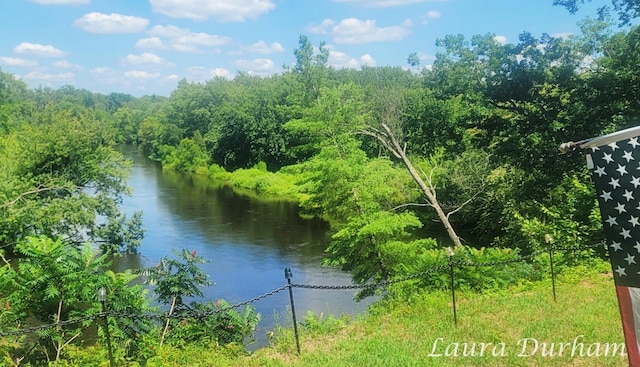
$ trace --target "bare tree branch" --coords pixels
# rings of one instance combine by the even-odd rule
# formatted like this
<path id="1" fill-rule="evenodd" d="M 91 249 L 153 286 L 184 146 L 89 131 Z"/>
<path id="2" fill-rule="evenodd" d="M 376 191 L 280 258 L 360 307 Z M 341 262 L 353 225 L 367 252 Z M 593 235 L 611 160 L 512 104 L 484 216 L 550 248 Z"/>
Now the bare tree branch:
<path id="1" fill-rule="evenodd" d="M 399 209 L 411 206 L 415 206 L 424 207 L 429 206 L 433 207 L 434 206 L 429 203 L 405 203 L 407 204 L 402 204 L 390 209 L 390 211 L 394 211 Z"/>
<path id="2" fill-rule="evenodd" d="M 436 192 L 433 186 L 431 174 L 427 177 L 430 182 L 430 186 L 427 185 L 412 163 L 408 158 L 405 150 L 401 147 L 399 142 L 387 124 L 383 122 L 382 126 L 386 133 L 385 135 L 388 139 L 387 143 L 400 155 L 400 158 L 408 170 L 414 180 L 420 187 L 431 205 L 436 211 L 438 217 L 442 223 L 450 238 L 456 247 L 462 246 L 460 239 L 451 225 L 448 216 L 445 214 L 436 197 Z"/>
<path id="3" fill-rule="evenodd" d="M 461 204 L 457 206 L 457 208 L 447 213 L 447 217 L 449 217 L 453 214 L 459 211 L 466 205 L 470 203 L 476 199 L 480 194 L 484 190 L 478 190 L 474 195 Z M 481 186 L 484 187 L 484 185 Z"/>
<path id="4" fill-rule="evenodd" d="M 35 189 L 24 192 L 19 195 L 14 199 L 10 201 L 3 204 L 0 208 L 4 208 L 9 207 L 14 205 L 25 197 L 31 195 L 49 191 L 56 191 L 60 190 L 65 191 L 71 194 L 71 190 L 67 187 L 59 186 L 50 186 L 42 187 L 42 186 Z"/>

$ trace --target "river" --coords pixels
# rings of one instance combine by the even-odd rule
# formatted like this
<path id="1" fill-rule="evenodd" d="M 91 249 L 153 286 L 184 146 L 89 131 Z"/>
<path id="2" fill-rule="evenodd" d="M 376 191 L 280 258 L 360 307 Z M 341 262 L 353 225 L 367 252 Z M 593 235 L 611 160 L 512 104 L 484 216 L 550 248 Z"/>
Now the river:
<path id="1" fill-rule="evenodd" d="M 260 200 L 239 194 L 226 185 L 215 186 L 205 178 L 163 171 L 158 164 L 147 159 L 132 146 L 122 148 L 123 155 L 133 162 L 129 183 L 134 193 L 123 200 L 123 210 L 129 215 L 142 210 L 145 235 L 137 255 L 128 255 L 114 263 L 118 270 L 155 266 L 163 256 L 173 256 L 172 250 L 185 248 L 202 256 L 210 262 L 200 266 L 216 285 L 202 289 L 206 299 L 214 301 L 223 298 L 233 304 L 249 300 L 285 285 L 284 268 L 291 268 L 293 276 L 292 282 L 319 285 L 352 285 L 350 275 L 336 268 L 321 266 L 328 239 L 328 224 L 319 219 L 303 219 L 296 204 L 286 200 Z M 354 302 L 355 290 L 322 290 L 293 288 L 297 319 L 301 321 L 308 310 L 325 316 L 332 314 L 339 316 L 343 314 L 355 315 L 366 311 L 369 301 Z M 292 326 L 288 291 L 283 291 L 252 304 L 262 316 L 252 349 L 266 344 L 266 333 L 277 325 Z"/>

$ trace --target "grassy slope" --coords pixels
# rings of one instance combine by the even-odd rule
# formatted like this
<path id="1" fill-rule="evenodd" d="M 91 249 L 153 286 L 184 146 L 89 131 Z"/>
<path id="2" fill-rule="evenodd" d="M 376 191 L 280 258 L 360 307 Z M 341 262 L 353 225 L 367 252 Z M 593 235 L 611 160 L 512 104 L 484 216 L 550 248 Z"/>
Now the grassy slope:
<path id="1" fill-rule="evenodd" d="M 302 353 L 299 358 L 290 352 L 283 354 L 275 349 L 265 349 L 237 365 L 308 366 L 562 366 L 625 366 L 627 362 L 625 357 L 586 356 L 588 347 L 594 343 L 601 343 L 601 354 L 604 354 L 604 343 L 623 343 L 623 339 L 614 287 L 610 276 L 599 274 L 580 279 L 564 279 L 557 287 L 557 302 L 553 301 L 550 284 L 542 283 L 527 291 L 512 291 L 489 295 L 458 295 L 458 327 L 453 325 L 450 295 L 445 293 L 429 294 L 418 297 L 409 305 L 395 307 L 391 313 L 375 315 L 347 326 L 336 332 L 302 340 Z M 445 353 L 446 346 L 451 343 L 505 343 L 505 357 L 492 357 L 493 346 L 486 349 L 484 357 L 429 357 L 437 338 L 444 338 L 436 347 L 436 353 Z M 564 356 L 541 357 L 542 342 L 556 343 L 556 354 L 560 343 L 572 343 L 565 349 Z M 524 354 L 533 356 L 520 357 L 523 338 L 535 338 L 540 344 L 536 353 L 530 339 Z M 579 356 L 579 348 L 571 357 L 571 351 L 575 337 L 582 337 L 577 341 L 584 343 L 584 356 Z M 502 352 L 499 346 L 495 352 Z"/>
<path id="2" fill-rule="evenodd" d="M 291 332 L 287 331 L 281 336 L 279 344 L 260 350 L 248 357 L 234 358 L 219 354 L 209 354 L 201 349 L 163 353 L 150 365 L 157 366 L 368 366 L 617 366 L 629 365 L 625 357 L 615 356 L 586 356 L 589 347 L 594 348 L 600 343 L 600 354 L 604 354 L 605 343 L 624 343 L 613 282 L 610 275 L 592 274 L 573 274 L 570 278 L 560 279 L 557 289 L 557 302 L 553 301 L 550 282 L 539 283 L 522 290 L 514 289 L 497 293 L 483 295 L 458 293 L 458 327 L 453 324 L 450 294 L 441 292 L 416 296 L 409 304 L 392 305 L 391 311 L 378 312 L 345 325 L 339 322 L 325 322 L 313 331 L 303 330 L 301 343 L 302 355 L 297 357 Z M 444 338 L 436 347 L 436 353 L 444 353 L 449 343 L 460 343 L 459 354 L 462 354 L 462 343 L 476 343 L 478 354 L 481 342 L 494 344 L 486 349 L 483 357 L 465 357 L 429 356 L 437 338 Z M 556 343 L 553 357 L 541 356 L 542 343 Z M 504 356 L 492 356 L 493 346 L 504 341 Z M 575 338 L 584 345 L 582 357 L 579 349 L 571 356 Z M 531 338 L 524 353 L 529 356 L 520 357 L 523 338 Z M 562 356 L 557 356 L 560 343 L 571 343 L 565 349 Z M 533 339 L 539 342 L 538 350 L 534 352 Z M 495 353 L 503 354 L 499 346 Z"/>

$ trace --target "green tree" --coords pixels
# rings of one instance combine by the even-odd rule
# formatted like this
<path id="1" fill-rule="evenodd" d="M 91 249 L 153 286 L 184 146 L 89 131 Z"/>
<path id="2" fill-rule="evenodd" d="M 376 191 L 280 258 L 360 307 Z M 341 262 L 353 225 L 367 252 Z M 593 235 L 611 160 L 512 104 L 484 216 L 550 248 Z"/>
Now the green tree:
<path id="1" fill-rule="evenodd" d="M 354 281 L 358 283 L 388 279 L 398 274 L 402 267 L 396 263 L 395 247 L 399 242 L 408 241 L 413 230 L 423 226 L 413 212 L 395 210 L 399 205 L 416 197 L 407 187 L 408 177 L 401 171 L 396 169 L 387 158 L 369 158 L 361 148 L 360 133 L 366 126 L 371 114 L 365 107 L 363 90 L 352 82 L 333 88 L 322 88 L 316 104 L 306 110 L 302 118 L 291 121 L 285 126 L 293 132 L 301 131 L 307 135 L 308 149 L 319 152 L 299 167 L 305 172 L 302 187 L 308 198 L 300 203 L 303 209 L 308 213 L 331 218 L 336 231 L 327 250 L 329 263 L 351 272 Z M 375 289 L 364 289 L 358 297 L 370 296 Z"/>
<path id="2" fill-rule="evenodd" d="M 16 130 L 20 125 L 24 123 L 33 107 L 28 98 L 28 91 L 27 86 L 23 81 L 15 79 L 10 73 L 4 73 L 0 68 L 0 136 L 10 133 Z"/>
<path id="3" fill-rule="evenodd" d="M 329 56 L 329 50 L 326 46 L 326 42 L 321 42 L 318 47 L 318 53 L 316 54 L 310 41 L 306 35 L 300 35 L 297 48 L 293 51 L 296 58 L 296 63 L 293 70 L 298 78 L 300 85 L 298 88 L 298 92 L 302 99 L 301 101 L 302 105 L 307 106 L 319 96 L 321 87 L 325 85 L 325 81 L 327 77 L 327 64 Z"/>
<path id="4" fill-rule="evenodd" d="M 632 21 L 640 15 L 640 2 L 637 0 L 612 0 L 611 3 L 615 12 L 617 12 L 620 23 L 620 25 L 629 25 Z M 584 3 L 591 2 L 591 0 L 554 0 L 553 5 L 563 6 L 573 14 L 575 14 Z M 605 5 L 598 9 L 598 14 L 601 19 L 605 19 L 610 11 L 609 7 Z"/>
<path id="5" fill-rule="evenodd" d="M 57 323 L 70 319 L 94 315 L 102 310 L 97 295 L 98 289 L 103 287 L 109 290 L 109 302 L 115 310 L 125 310 L 130 313 L 138 313 L 148 309 L 148 304 L 144 296 L 145 292 L 140 285 L 132 286 L 128 283 L 135 278 L 129 273 L 118 274 L 107 270 L 106 255 L 97 256 L 88 243 L 81 247 L 71 246 L 58 239 L 54 240 L 43 236 L 27 238 L 16 245 L 15 250 L 21 257 L 19 262 L 15 266 L 2 256 L 4 263 L 1 270 L 3 276 L 0 282 L 0 303 L 7 306 L 0 309 L 0 325 L 6 330 L 20 328 L 34 320 L 44 324 Z M 11 348 L 12 361 L 26 359 L 35 365 L 39 365 L 45 360 L 56 365 L 63 354 L 64 348 L 78 340 L 82 331 L 94 321 L 90 317 L 86 321 L 39 331 L 35 344 L 25 340 Z M 127 323 L 114 322 L 112 327 L 116 341 L 125 351 L 137 343 L 131 330 L 143 332 L 145 323 L 140 321 Z"/>
<path id="6" fill-rule="evenodd" d="M 140 274 L 146 277 L 145 283 L 154 287 L 154 292 L 159 302 L 170 307 L 168 315 L 160 340 L 160 345 L 162 345 L 168 331 L 171 317 L 175 311 L 183 311 L 189 307 L 184 301 L 184 297 L 202 297 L 203 294 L 199 287 L 208 286 L 212 284 L 207 274 L 202 271 L 196 264 L 206 263 L 206 260 L 200 256 L 197 256 L 195 250 L 192 253 L 185 249 L 179 251 L 172 251 L 179 259 L 172 259 L 164 256 L 157 265 L 140 271 Z"/>
<path id="7" fill-rule="evenodd" d="M 412 67 L 419 67 L 420 65 L 420 60 L 418 55 L 416 52 L 412 52 L 407 58 L 407 63 Z"/>
<path id="8" fill-rule="evenodd" d="M 206 154 L 198 144 L 193 139 L 185 138 L 180 142 L 179 146 L 168 155 L 163 158 L 162 163 L 165 167 L 181 172 L 201 173 L 207 171 L 208 167 L 208 158 Z M 199 133 L 195 135 L 199 137 Z"/>
<path id="9" fill-rule="evenodd" d="M 45 110 L 39 124 L 25 125 L 18 131 L 2 139 L 1 143 L 4 149 L 0 150 L 1 175 L 3 179 L 0 183 L 0 242 L 4 248 L 12 249 L 14 245 L 27 236 L 44 235 L 54 238 L 63 238 L 64 242 L 79 244 L 88 241 L 99 244 L 106 252 L 116 249 L 134 251 L 139 242 L 139 221 L 122 221 L 119 206 L 122 196 L 127 193 L 126 181 L 130 166 L 110 145 L 112 141 L 110 131 L 88 110 L 81 110 L 79 115 L 72 111 L 56 111 Z M 107 243 L 102 235 L 110 240 L 118 238 L 135 240 L 127 243 Z M 102 224 L 103 220 L 110 223 L 107 231 Z"/>

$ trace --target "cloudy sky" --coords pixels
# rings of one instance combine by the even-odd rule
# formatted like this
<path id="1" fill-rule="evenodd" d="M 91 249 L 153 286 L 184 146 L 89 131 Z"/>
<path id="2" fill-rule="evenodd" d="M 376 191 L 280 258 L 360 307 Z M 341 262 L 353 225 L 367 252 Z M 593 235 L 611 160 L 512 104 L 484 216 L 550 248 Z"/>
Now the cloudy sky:
<path id="1" fill-rule="evenodd" d="M 528 31 L 537 36 L 542 34 L 563 35 L 578 32 L 577 22 L 588 15 L 595 17 L 595 8 L 609 1 L 595 0 L 576 15 L 571 15 L 564 8 L 552 6 L 553 0 L 0 0 L 0 69 L 22 79 L 31 87 L 46 86 L 56 88 L 67 85 L 102 93 L 119 92 L 137 96 L 155 94 L 168 96 L 180 80 L 205 81 L 217 76 L 232 78 L 239 70 L 260 76 L 283 72 L 283 65 L 294 66 L 294 52 L 301 34 L 307 35 L 315 47 L 324 40 L 331 51 L 329 62 L 334 67 L 358 68 L 362 65 L 377 66 L 407 66 L 407 56 L 414 51 L 419 54 L 422 66 L 429 66 L 438 50 L 434 41 L 449 34 L 494 34 L 500 42 L 517 42 L 518 33 Z"/>

